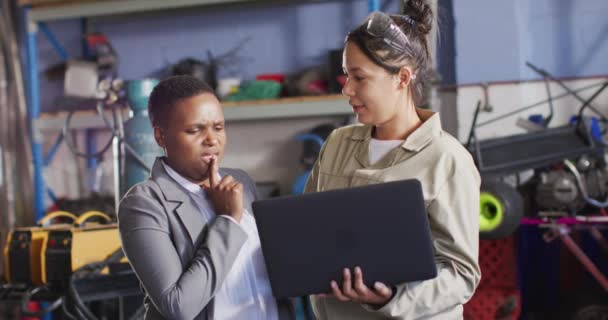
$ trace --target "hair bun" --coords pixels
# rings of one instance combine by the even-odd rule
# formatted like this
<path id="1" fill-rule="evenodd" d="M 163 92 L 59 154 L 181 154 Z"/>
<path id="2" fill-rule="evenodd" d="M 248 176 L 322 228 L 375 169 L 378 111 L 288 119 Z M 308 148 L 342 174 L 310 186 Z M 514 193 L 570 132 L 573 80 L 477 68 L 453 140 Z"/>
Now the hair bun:
<path id="1" fill-rule="evenodd" d="M 429 4 L 424 0 L 404 0 L 403 12 L 402 14 L 408 16 L 415 21 L 415 28 L 416 32 L 422 35 L 426 35 L 430 33 L 432 29 L 433 23 L 433 13 L 431 8 Z"/>

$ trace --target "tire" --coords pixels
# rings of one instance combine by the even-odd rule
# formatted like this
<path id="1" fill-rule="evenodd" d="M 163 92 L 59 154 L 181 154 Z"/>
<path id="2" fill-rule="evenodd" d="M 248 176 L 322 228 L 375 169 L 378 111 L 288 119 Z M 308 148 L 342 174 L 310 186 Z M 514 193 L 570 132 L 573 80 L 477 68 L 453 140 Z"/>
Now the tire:
<path id="1" fill-rule="evenodd" d="M 574 320 L 608 320 L 608 306 L 596 305 L 590 305 L 579 309 L 574 315 L 571 319 Z"/>
<path id="2" fill-rule="evenodd" d="M 494 240 L 503 238 L 508 236 L 515 232 L 520 224 L 524 209 L 523 199 L 520 193 L 514 188 L 503 182 L 495 180 L 491 180 L 482 182 L 480 198 L 480 238 L 486 240 Z"/>

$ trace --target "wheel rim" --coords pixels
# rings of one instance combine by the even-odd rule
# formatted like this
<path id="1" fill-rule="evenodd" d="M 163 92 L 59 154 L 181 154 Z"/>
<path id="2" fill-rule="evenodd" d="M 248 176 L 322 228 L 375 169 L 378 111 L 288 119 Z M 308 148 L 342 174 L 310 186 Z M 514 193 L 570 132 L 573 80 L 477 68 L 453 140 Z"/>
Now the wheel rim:
<path id="1" fill-rule="evenodd" d="M 491 231 L 495 229 L 499 226 L 503 219 L 504 215 L 504 210 L 503 206 L 501 202 L 497 197 L 490 193 L 486 192 L 482 192 L 480 195 L 480 231 Z"/>

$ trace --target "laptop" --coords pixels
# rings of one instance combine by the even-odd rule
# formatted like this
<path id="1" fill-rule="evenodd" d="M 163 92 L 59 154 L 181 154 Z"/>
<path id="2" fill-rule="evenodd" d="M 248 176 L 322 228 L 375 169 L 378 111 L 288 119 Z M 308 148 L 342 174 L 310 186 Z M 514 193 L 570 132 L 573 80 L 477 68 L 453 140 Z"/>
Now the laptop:
<path id="1" fill-rule="evenodd" d="M 276 298 L 284 298 L 331 292 L 330 281 L 335 280 L 342 284 L 342 268 L 362 267 L 364 281 L 370 288 L 376 280 L 391 285 L 434 278 L 437 274 L 430 231 L 420 181 L 413 179 L 364 186 L 255 201 L 252 205 L 273 293 Z"/>

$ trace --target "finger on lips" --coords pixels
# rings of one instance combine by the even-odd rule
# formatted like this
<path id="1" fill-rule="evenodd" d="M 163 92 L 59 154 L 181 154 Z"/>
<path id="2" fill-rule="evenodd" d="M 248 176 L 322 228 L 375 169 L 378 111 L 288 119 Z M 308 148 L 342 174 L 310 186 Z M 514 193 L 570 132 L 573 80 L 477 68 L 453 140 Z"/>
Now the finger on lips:
<path id="1" fill-rule="evenodd" d="M 233 183 L 232 181 L 228 187 L 230 190 L 234 192 L 237 191 L 238 186 L 239 182 L 237 181 L 233 181 Z"/>
<path id="2" fill-rule="evenodd" d="M 212 157 L 209 164 L 210 170 L 209 178 L 210 186 L 210 187 L 215 188 L 217 185 L 218 184 L 217 180 L 217 176 L 218 168 L 217 170 L 216 156 Z"/>
<path id="3" fill-rule="evenodd" d="M 223 177 L 219 184 L 220 184 L 221 187 L 227 187 L 231 186 L 234 181 L 233 177 L 229 175 L 227 175 Z"/>

